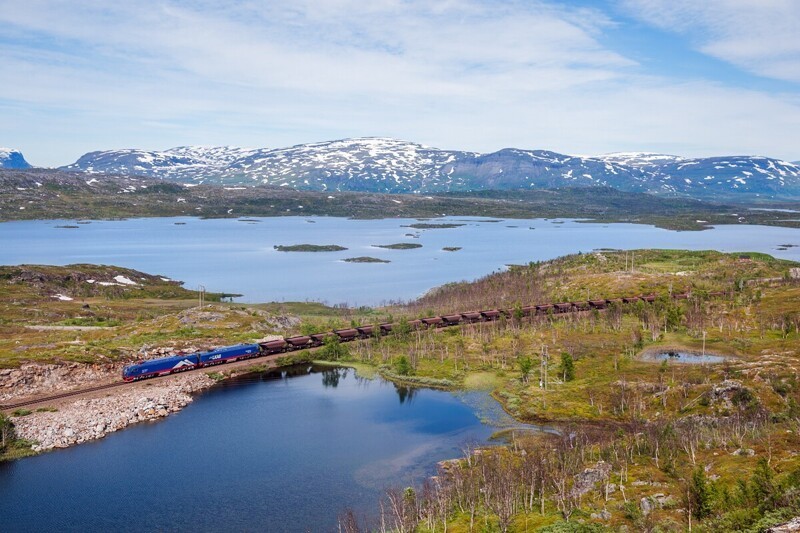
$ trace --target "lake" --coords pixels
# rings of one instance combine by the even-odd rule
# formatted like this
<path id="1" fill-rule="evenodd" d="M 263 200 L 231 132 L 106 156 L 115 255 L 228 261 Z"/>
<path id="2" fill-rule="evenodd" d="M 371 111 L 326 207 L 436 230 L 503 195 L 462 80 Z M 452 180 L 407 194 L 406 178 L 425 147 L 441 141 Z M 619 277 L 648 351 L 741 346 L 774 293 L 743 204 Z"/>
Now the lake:
<path id="1" fill-rule="evenodd" d="M 94 442 L 0 465 L 0 531 L 33 531 L 335 531 L 337 516 L 346 508 L 353 508 L 359 516 L 374 515 L 384 488 L 416 484 L 435 471 L 436 462 L 461 455 L 464 445 L 485 444 L 497 428 L 513 424 L 486 392 L 455 393 L 397 386 L 378 378 L 369 380 L 357 377 L 352 369 L 303 366 L 280 372 L 246 376 L 222 383 L 197 397 L 186 409 L 160 422 L 140 424 Z"/>
<path id="2" fill-rule="evenodd" d="M 661 229 L 646 225 L 584 223 L 574 220 L 493 220 L 477 218 L 449 217 L 426 222 L 464 224 L 450 229 L 415 229 L 407 226 L 419 222 L 413 219 L 355 220 L 329 217 L 277 217 L 246 219 L 148 218 L 78 224 L 73 221 L 29 221 L 0 223 L 0 265 L 94 263 L 119 265 L 184 281 L 191 290 L 202 284 L 209 291 L 243 293 L 242 302 L 291 301 L 322 301 L 330 304 L 377 305 L 383 302 L 412 299 L 432 288 L 448 282 L 474 279 L 513 264 L 551 259 L 562 255 L 604 248 L 631 249 L 637 248 L 714 249 L 726 252 L 746 251 L 768 253 L 784 259 L 800 260 L 800 247 L 777 250 L 782 243 L 800 245 L 800 229 L 741 225 L 719 226 L 707 231 L 681 232 Z M 335 252 L 278 252 L 275 245 L 308 244 L 347 246 L 348 250 Z M 417 243 L 423 247 L 409 250 L 376 249 L 374 245 Z M 345 258 L 369 256 L 392 261 L 388 263 L 346 263 Z M 458 252 L 443 251 L 443 247 L 462 247 Z M 68 224 L 78 228 L 57 228 Z"/>

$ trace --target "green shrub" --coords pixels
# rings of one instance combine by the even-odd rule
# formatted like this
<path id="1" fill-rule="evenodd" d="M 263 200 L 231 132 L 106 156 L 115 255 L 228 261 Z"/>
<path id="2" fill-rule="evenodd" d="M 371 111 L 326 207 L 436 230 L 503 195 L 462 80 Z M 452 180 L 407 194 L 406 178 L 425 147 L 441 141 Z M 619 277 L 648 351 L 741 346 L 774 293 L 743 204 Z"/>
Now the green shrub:
<path id="1" fill-rule="evenodd" d="M 395 372 L 401 376 L 408 376 L 413 375 L 414 371 L 407 357 L 405 356 L 400 356 L 395 363 Z"/>
<path id="2" fill-rule="evenodd" d="M 324 360 L 338 360 L 349 356 L 349 351 L 346 346 L 342 345 L 338 336 L 332 335 L 325 338 L 324 345 L 317 353 L 317 358 Z"/>
<path id="3" fill-rule="evenodd" d="M 560 374 L 565 382 L 575 380 L 575 372 L 574 361 L 569 353 L 565 352 L 561 354 Z"/>

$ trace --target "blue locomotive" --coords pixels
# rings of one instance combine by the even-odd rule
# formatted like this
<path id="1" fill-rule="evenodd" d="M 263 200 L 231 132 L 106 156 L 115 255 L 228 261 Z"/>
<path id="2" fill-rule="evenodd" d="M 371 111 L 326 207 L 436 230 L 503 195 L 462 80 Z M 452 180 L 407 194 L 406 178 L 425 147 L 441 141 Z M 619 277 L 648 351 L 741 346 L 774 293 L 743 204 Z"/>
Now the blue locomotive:
<path id="1" fill-rule="evenodd" d="M 210 366 L 253 357 L 260 356 L 260 346 L 256 344 L 242 344 L 238 345 L 223 347 L 204 352 L 182 355 L 176 355 L 145 361 L 135 364 L 125 366 L 123 370 L 123 381 L 132 381 L 190 370 L 200 367 Z"/>

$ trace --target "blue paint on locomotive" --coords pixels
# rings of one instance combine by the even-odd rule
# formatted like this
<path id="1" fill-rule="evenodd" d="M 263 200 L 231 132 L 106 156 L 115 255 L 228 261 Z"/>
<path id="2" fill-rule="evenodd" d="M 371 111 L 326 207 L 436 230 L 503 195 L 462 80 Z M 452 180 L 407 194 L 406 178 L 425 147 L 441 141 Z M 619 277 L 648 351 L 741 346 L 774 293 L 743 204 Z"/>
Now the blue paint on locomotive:
<path id="1" fill-rule="evenodd" d="M 200 364 L 199 357 L 194 353 L 189 355 L 179 355 L 150 360 L 139 364 L 127 365 L 123 370 L 123 379 L 129 380 L 156 375 L 178 370 L 194 368 Z"/>
<path id="2" fill-rule="evenodd" d="M 242 344 L 239 345 L 223 347 L 205 352 L 199 353 L 200 363 L 204 365 L 214 364 L 232 359 L 249 355 L 256 355 L 260 353 L 260 348 L 258 344 Z"/>

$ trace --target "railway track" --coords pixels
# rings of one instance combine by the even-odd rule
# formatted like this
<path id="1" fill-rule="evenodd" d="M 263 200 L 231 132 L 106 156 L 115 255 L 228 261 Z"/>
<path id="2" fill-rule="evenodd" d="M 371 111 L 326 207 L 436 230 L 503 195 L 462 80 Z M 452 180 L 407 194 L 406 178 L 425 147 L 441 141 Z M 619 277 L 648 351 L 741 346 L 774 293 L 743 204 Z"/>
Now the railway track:
<path id="1" fill-rule="evenodd" d="M 36 404 L 45 403 L 74 396 L 78 396 L 93 392 L 116 388 L 128 384 L 122 381 L 76 390 L 68 391 L 59 394 L 36 398 L 33 398 L 9 404 L 0 404 L 0 411 L 6 411 Z"/>
<path id="2" fill-rule="evenodd" d="M 484 322 L 492 322 L 519 314 L 525 317 L 561 316 L 593 310 L 604 310 L 613 304 L 627 305 L 640 301 L 652 304 L 656 299 L 655 295 L 640 295 L 632 297 L 593 300 L 582 302 L 569 302 L 533 305 L 512 309 L 494 309 L 461 313 L 416 319 L 408 322 L 412 329 L 435 329 Z M 390 334 L 395 324 L 383 324 L 363 326 L 307 336 L 289 337 L 261 344 L 262 352 L 256 356 L 248 356 L 246 360 L 265 358 L 273 360 L 288 352 L 318 348 L 324 344 L 325 337 L 334 336 L 343 342 L 369 339 L 376 333 L 382 336 Z M 120 381 L 93 387 L 70 391 L 50 396 L 29 399 L 9 404 L 0 404 L 0 411 L 7 411 L 31 405 L 45 403 L 66 398 L 128 385 L 135 382 Z M 690 298 L 688 293 L 669 295 L 672 300 L 681 300 Z M 201 366 L 184 371 L 193 371 L 213 368 L 213 366 Z M 709 293 L 710 298 L 726 296 L 724 292 Z M 166 377 L 173 374 L 167 374 L 156 377 Z"/>

